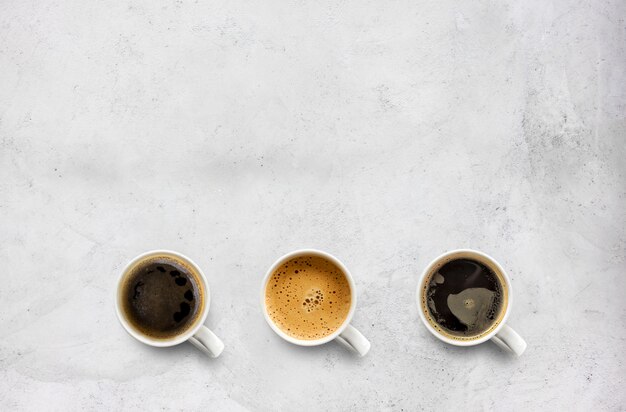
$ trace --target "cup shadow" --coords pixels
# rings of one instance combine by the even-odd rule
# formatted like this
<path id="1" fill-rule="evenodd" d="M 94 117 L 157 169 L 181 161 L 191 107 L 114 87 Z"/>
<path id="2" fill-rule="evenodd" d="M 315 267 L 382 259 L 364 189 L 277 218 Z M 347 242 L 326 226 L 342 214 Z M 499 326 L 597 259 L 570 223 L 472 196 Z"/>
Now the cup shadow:
<path id="1" fill-rule="evenodd" d="M 131 338 L 134 342 L 135 347 L 137 351 L 143 351 L 150 354 L 152 356 L 157 357 L 163 360 L 174 360 L 192 356 L 199 359 L 205 358 L 209 362 L 214 362 L 221 357 L 214 358 L 205 353 L 201 350 L 195 347 L 189 342 L 185 341 L 177 345 L 166 347 L 157 347 L 148 345 Z"/>
<path id="2" fill-rule="evenodd" d="M 334 340 L 323 344 L 312 346 L 303 346 L 291 343 L 276 335 L 271 338 L 272 342 L 271 343 L 279 346 L 281 351 L 291 352 L 299 356 L 311 358 L 319 358 L 320 354 L 328 354 L 330 349 L 334 355 L 345 357 L 352 358 L 356 360 L 360 360 L 368 356 L 360 357 L 356 351 L 345 346 L 339 342 Z"/>
<path id="3" fill-rule="evenodd" d="M 431 334 L 428 338 L 435 342 L 441 348 L 442 352 L 447 353 L 455 357 L 466 357 L 469 355 L 491 357 L 500 361 L 510 363 L 516 361 L 516 356 L 511 352 L 509 352 L 498 347 L 493 343 L 489 341 L 473 346 L 456 346 L 442 341 Z"/>

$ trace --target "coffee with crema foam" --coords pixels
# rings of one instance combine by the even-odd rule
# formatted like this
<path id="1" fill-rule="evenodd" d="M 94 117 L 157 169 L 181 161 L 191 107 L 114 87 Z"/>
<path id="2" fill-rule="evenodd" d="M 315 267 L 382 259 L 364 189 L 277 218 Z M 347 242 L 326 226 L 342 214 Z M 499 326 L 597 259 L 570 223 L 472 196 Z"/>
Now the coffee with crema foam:
<path id="1" fill-rule="evenodd" d="M 487 334 L 496 327 L 503 317 L 508 294 L 501 276 L 488 263 L 468 258 L 456 258 L 443 263 L 440 267 L 434 269 L 424 283 L 424 289 L 422 293 L 422 308 L 430 324 L 442 334 L 456 340 L 472 340 L 477 339 Z"/>
<path id="2" fill-rule="evenodd" d="M 351 305 L 351 292 L 350 285 L 342 270 L 333 263 L 321 257 L 308 255 L 293 258 L 285 262 L 274 271 L 267 283 L 265 289 L 265 302 L 268 314 L 272 321 L 286 334 L 294 338 L 302 340 L 314 340 L 326 337 L 336 331 L 345 321 L 349 313 Z"/>

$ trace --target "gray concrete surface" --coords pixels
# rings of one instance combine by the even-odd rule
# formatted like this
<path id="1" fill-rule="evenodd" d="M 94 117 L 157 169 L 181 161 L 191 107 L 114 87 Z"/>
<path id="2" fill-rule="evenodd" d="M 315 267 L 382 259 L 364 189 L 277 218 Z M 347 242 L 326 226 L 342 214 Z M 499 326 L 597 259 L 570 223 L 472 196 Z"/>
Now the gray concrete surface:
<path id="1" fill-rule="evenodd" d="M 0 409 L 5 410 L 335 410 L 625 410 L 626 344 L 626 201 L 626 4 L 622 1 L 335 1 L 257 2 L 1 0 L 0 13 Z M 210 279 L 214 299 L 207 323 L 227 344 L 223 357 L 213 361 L 188 344 L 164 351 L 143 346 L 129 337 L 114 318 L 114 281 L 127 260 L 152 248 L 170 248 L 189 255 L 201 265 Z M 528 342 L 528 351 L 517 360 L 490 343 L 468 349 L 447 346 L 431 336 L 419 321 L 414 296 L 419 271 L 437 254 L 458 247 L 472 247 L 493 255 L 510 273 L 515 291 L 510 323 Z M 322 248 L 343 260 L 355 275 L 359 302 L 353 323 L 373 342 L 371 352 L 361 360 L 334 342 L 318 348 L 299 348 L 280 340 L 265 323 L 258 305 L 262 274 L 279 255 L 300 247 Z"/>

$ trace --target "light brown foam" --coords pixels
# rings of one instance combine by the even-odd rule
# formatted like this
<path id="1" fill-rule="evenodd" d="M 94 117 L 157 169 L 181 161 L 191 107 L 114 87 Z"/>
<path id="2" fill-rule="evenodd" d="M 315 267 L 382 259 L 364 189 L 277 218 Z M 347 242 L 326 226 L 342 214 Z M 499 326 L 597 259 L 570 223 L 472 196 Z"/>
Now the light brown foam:
<path id="1" fill-rule="evenodd" d="M 313 340 L 322 338 L 333 333 L 342 325 L 349 313 L 351 304 L 351 291 L 350 286 L 343 272 L 334 264 L 323 258 L 315 256 L 299 256 L 291 259 L 276 269 L 266 284 L 265 295 L 265 300 L 267 311 L 271 319 L 284 333 L 295 338 L 303 340 Z"/>

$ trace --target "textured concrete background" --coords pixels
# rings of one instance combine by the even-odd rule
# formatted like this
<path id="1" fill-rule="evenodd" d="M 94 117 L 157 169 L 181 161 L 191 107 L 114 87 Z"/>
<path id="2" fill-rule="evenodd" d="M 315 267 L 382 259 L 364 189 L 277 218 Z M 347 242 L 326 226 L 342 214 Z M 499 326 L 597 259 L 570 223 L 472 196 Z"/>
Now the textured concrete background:
<path id="1" fill-rule="evenodd" d="M 0 410 L 76 410 L 80 409 L 337 410 L 528 409 L 617 410 L 626 408 L 624 385 L 626 370 L 626 201 L 626 4 L 622 1 L 368 1 L 254 2 L 0 0 L 0 367 Z M 227 344 L 223 357 L 213 361 L 188 344 L 160 351 L 135 342 L 120 328 L 113 309 L 114 282 L 122 266 L 135 255 L 152 248 L 169 248 L 188 254 L 204 268 L 212 285 L 213 302 L 207 323 Z M 433 338 L 419 321 L 414 296 L 418 274 L 435 255 L 458 246 L 481 249 L 500 260 L 513 279 L 514 297 L 510 323 L 529 343 L 528 351 L 518 360 L 489 343 L 470 349 L 450 347 Z M 303 246 L 324 249 L 343 259 L 355 276 L 359 301 L 353 324 L 372 341 L 372 351 L 361 360 L 334 342 L 318 348 L 298 348 L 280 340 L 265 323 L 259 308 L 259 288 L 264 271 L 281 254 Z"/>

